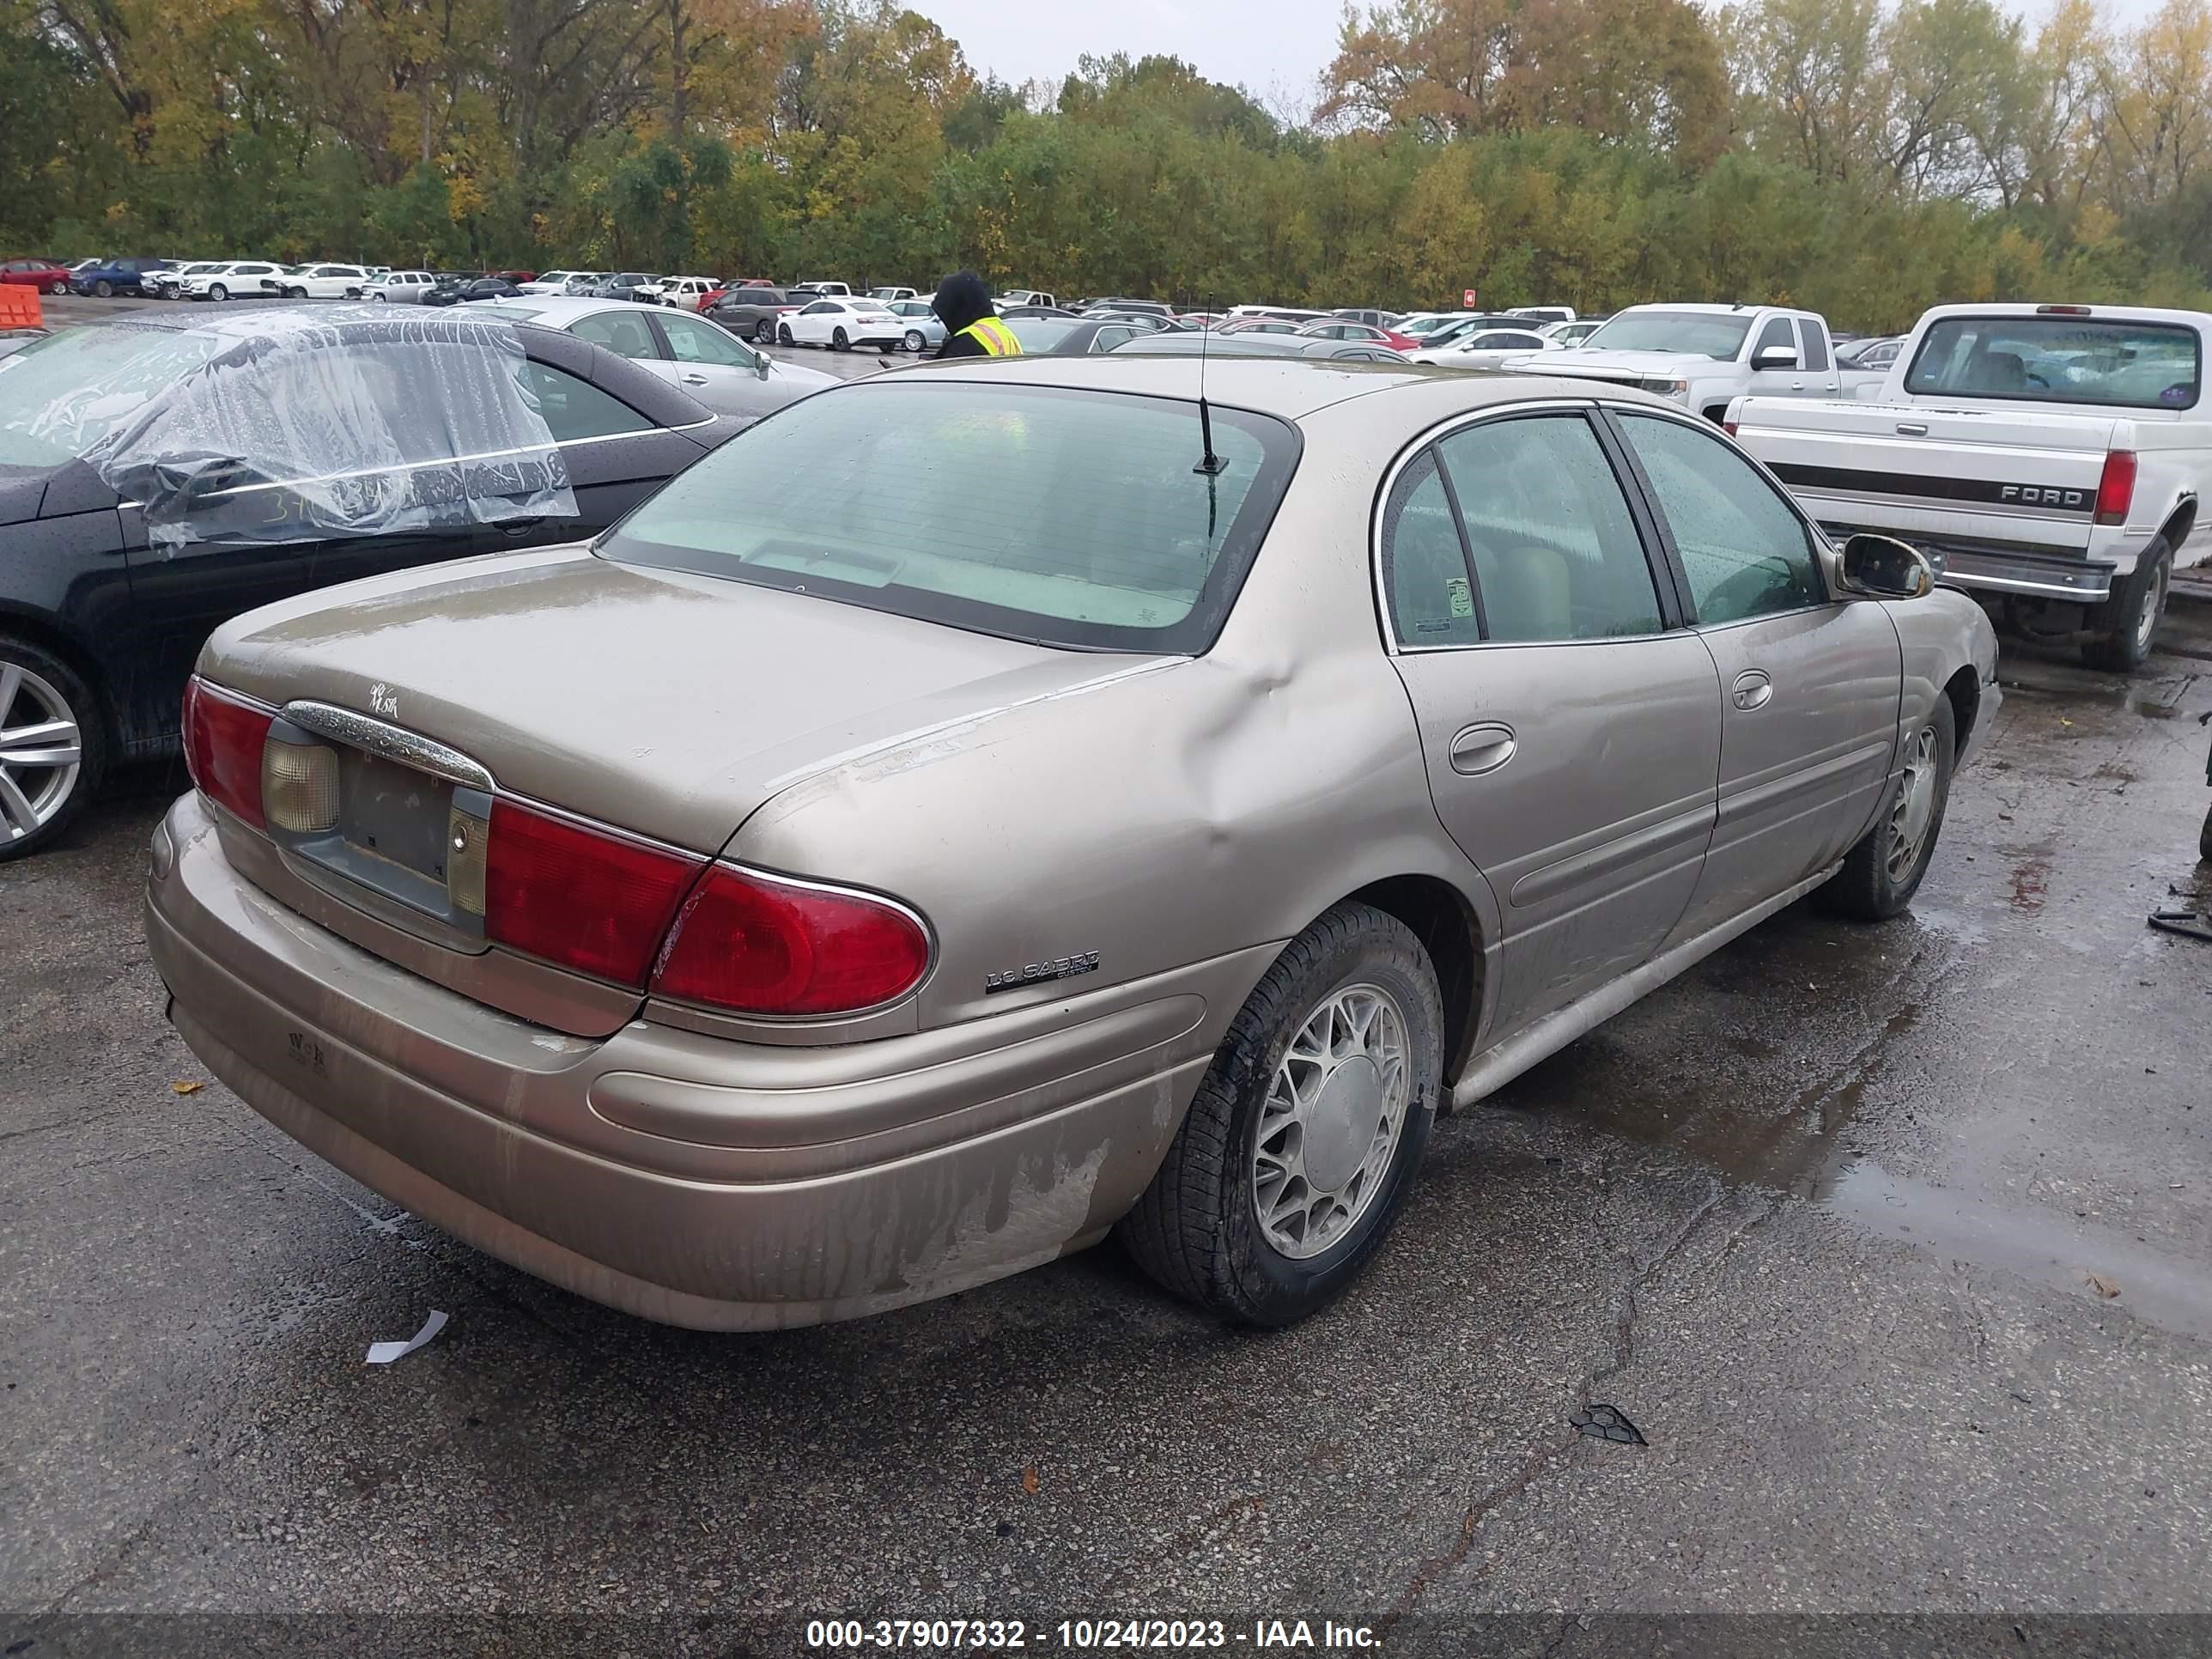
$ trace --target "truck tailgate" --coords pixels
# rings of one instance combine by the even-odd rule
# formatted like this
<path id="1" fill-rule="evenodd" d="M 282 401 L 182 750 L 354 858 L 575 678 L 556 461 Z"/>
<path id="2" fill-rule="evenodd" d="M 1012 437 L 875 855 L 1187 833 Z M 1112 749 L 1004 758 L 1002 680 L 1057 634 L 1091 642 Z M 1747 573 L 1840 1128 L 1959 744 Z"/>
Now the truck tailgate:
<path id="1" fill-rule="evenodd" d="M 1740 441 L 1781 478 L 1808 511 L 1825 525 L 1881 530 L 1913 540 L 2005 546 L 2032 553 L 2079 556 L 2089 544 L 2100 476 L 2119 422 L 2109 416 L 1954 406 L 1769 398 L 1742 399 L 1731 412 Z"/>

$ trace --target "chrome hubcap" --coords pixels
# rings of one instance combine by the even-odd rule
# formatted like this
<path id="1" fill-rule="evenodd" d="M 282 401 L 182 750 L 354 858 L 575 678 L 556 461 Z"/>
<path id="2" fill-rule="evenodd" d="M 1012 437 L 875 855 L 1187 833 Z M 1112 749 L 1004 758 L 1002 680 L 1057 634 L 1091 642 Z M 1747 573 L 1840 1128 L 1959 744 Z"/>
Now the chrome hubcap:
<path id="1" fill-rule="evenodd" d="M 68 801 L 76 784 L 82 761 L 82 736 L 76 716 L 58 691 L 41 677 L 16 664 L 0 662 L 0 842 L 21 841 L 52 820 Z"/>
<path id="2" fill-rule="evenodd" d="M 1406 1018 L 1395 999 L 1376 985 L 1358 983 L 1332 994 L 1304 1021 L 1273 1078 L 1257 1130 L 1251 1173 L 1255 1212 L 1267 1243 L 1285 1256 L 1305 1259 L 1328 1249 L 1358 1223 L 1380 1192 L 1404 1127 L 1411 1092 Z"/>
<path id="3" fill-rule="evenodd" d="M 1917 862 L 1934 815 L 1936 789 L 1936 739 L 1933 726 L 1923 728 L 1911 742 L 1898 799 L 1890 816 L 1887 869 L 1893 882 L 1905 879 Z"/>
<path id="4" fill-rule="evenodd" d="M 2162 562 L 2156 570 L 2136 624 L 2136 643 L 2140 652 L 2147 653 L 2150 647 L 2162 612 L 2164 601 L 2167 592 L 2168 572 Z"/>

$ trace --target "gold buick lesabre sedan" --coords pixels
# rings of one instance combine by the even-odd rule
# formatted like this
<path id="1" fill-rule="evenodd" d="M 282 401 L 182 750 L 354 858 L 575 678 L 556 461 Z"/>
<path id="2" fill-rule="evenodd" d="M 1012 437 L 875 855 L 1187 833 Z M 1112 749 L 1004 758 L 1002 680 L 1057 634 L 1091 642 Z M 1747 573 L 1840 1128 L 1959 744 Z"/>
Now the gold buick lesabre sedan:
<path id="1" fill-rule="evenodd" d="M 185 711 L 193 779 L 154 837 L 147 927 L 177 1028 L 237 1095 L 323 1158 L 459 1239 L 576 1292 L 653 1319 L 713 1329 L 780 1327 L 871 1313 L 969 1287 L 1118 1236 L 1167 1289 L 1237 1321 L 1279 1325 L 1319 1308 L 1361 1273 L 1403 1207 L 1437 1112 L 1469 1103 L 1803 894 L 1870 921 L 1905 908 L 1935 851 L 1950 781 L 1995 711 L 1996 641 L 1981 611 L 1901 544 L 1863 536 L 1838 550 L 1720 430 L 1635 391 L 1405 368 L 1243 359 L 1195 362 L 1119 356 L 948 363 L 847 386 L 787 407 L 706 458 L 591 544 L 490 556 L 307 595 L 231 622 L 204 648 Z"/>

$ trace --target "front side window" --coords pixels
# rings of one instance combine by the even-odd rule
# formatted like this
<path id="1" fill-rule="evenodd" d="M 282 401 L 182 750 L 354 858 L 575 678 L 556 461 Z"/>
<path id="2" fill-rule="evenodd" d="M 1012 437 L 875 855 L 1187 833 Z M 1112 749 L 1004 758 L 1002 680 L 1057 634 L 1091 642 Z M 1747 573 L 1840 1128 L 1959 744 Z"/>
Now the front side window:
<path id="1" fill-rule="evenodd" d="M 2003 317 L 1948 317 L 1928 325 L 1905 378 L 1909 393 L 2113 407 L 2176 410 L 2195 407 L 2202 387 L 2202 347 L 2197 330 L 2178 325 L 2051 315 Z"/>
<path id="2" fill-rule="evenodd" d="M 991 383 L 886 380 L 793 404 L 695 464 L 621 524 L 599 550 L 611 559 L 685 569 L 1061 647 L 1195 653 L 1212 645 L 1280 499 L 1298 453 L 1295 430 L 1273 418 L 1218 406 L 1211 411 L 1214 450 L 1225 465 L 1212 477 L 1193 471 L 1203 452 L 1194 401 Z"/>
<path id="3" fill-rule="evenodd" d="M 1486 640 L 1518 642 L 1604 639 L 1656 633 L 1662 624 L 1648 561 L 1621 487 L 1592 428 L 1580 415 L 1556 415 L 1484 422 L 1444 438 L 1437 447 L 1464 525 L 1482 607 Z"/>
<path id="4" fill-rule="evenodd" d="M 749 369 L 756 366 L 753 354 L 726 332 L 711 325 L 674 313 L 659 319 L 674 358 L 680 362 L 708 364 Z"/>
<path id="5" fill-rule="evenodd" d="M 1790 320 L 1786 318 L 1778 317 L 1770 319 L 1761 330 L 1753 349 L 1753 360 L 1755 366 L 1760 355 L 1771 349 L 1779 349 L 1795 356 L 1798 349 Z"/>
<path id="6" fill-rule="evenodd" d="M 1722 440 L 1685 422 L 1624 412 L 1620 418 L 1672 532 L 1698 621 L 1709 623 L 1735 622 L 1826 603 L 1828 597 L 1807 524 L 1752 465 Z"/>

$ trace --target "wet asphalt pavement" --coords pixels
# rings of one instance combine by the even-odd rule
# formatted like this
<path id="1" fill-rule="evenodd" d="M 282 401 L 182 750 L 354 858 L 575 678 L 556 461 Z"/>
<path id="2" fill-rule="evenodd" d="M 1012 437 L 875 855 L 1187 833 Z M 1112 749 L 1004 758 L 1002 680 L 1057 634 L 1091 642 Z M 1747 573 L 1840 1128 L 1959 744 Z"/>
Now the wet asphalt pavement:
<path id="1" fill-rule="evenodd" d="M 1617 1613 L 1966 1613 L 1979 1623 L 1855 1626 L 1867 1639 L 2028 1655 L 2075 1615 L 2212 1613 L 2212 948 L 2148 931 L 2148 912 L 2212 889 L 2197 855 L 2212 700 L 2212 605 L 2180 603 L 2149 670 L 2124 681 L 2007 640 L 2002 720 L 1981 763 L 1959 778 L 1934 867 L 1910 917 L 1871 929 L 1791 908 L 1436 1133 L 1420 1189 L 1376 1268 L 1337 1308 L 1285 1334 L 1231 1333 L 1160 1297 L 1108 1248 L 945 1302 L 842 1327 L 744 1338 L 653 1327 L 554 1291 L 449 1240 L 313 1160 L 210 1081 L 166 1023 L 137 919 L 147 837 L 178 776 L 140 773 L 63 849 L 0 869 L 0 1645 L 16 1652 L 799 1653 L 809 1618 L 1026 1620 L 1031 1650 L 1060 1651 L 1060 1620 L 1144 1615 L 1226 1620 L 1231 1651 L 1261 1618 L 1364 1624 L 1390 1652 L 1618 1653 Z M 1708 1650 L 1791 1651 L 1789 1626 L 1642 1627 Z M 2206 1638 L 2203 1625 L 2096 1626 L 2098 1650 L 2173 1651 Z M 453 1316 L 434 1343 L 387 1369 L 362 1365 L 368 1342 L 412 1334 L 432 1308 Z M 1579 1437 L 1567 1419 L 1592 1401 L 1616 1405 L 1649 1445 Z"/>

